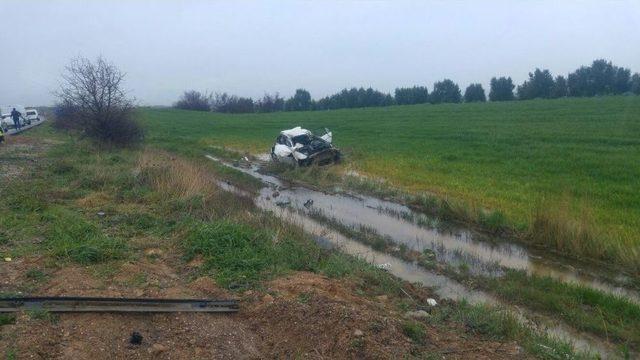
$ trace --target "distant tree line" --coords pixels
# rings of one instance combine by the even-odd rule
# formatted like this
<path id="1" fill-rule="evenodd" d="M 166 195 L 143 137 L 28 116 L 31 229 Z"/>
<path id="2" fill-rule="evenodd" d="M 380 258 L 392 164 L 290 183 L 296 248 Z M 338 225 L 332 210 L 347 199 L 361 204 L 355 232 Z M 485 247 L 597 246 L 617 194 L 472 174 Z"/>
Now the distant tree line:
<path id="1" fill-rule="evenodd" d="M 180 109 L 234 113 L 262 113 L 282 111 L 303 111 L 400 105 L 474 102 L 525 100 L 538 98 L 549 99 L 565 97 L 586 97 L 632 93 L 640 96 L 640 73 L 632 74 L 630 69 L 616 66 L 609 61 L 598 59 L 589 66 L 582 66 L 566 76 L 559 75 L 554 77 L 549 70 L 536 68 L 522 84 L 516 86 L 511 77 L 492 77 L 488 97 L 481 83 L 470 84 L 462 94 L 459 85 L 449 79 L 436 82 L 431 92 L 424 86 L 416 86 L 396 89 L 393 95 L 370 88 L 356 88 L 344 89 L 337 93 L 317 100 L 313 99 L 308 90 L 298 88 L 290 99 L 284 99 L 278 94 L 265 94 L 261 99 L 255 100 L 225 93 L 213 95 L 192 90 L 185 92 L 173 106 Z"/>

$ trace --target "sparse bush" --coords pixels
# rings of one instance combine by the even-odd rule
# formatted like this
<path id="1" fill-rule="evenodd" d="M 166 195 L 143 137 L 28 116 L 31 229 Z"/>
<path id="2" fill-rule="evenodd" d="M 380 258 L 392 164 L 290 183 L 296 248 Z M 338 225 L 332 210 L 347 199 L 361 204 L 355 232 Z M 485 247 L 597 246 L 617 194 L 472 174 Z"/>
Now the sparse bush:
<path id="1" fill-rule="evenodd" d="M 186 110 L 205 111 L 210 111 L 211 109 L 212 95 L 207 93 L 203 93 L 193 90 L 185 91 L 182 96 L 174 105 L 175 108 Z"/>
<path id="2" fill-rule="evenodd" d="M 60 89 L 56 94 L 59 101 L 54 110 L 56 117 L 55 123 L 57 128 L 77 130 L 90 137 L 101 142 L 122 146 L 136 143 L 142 140 L 143 134 L 142 128 L 134 118 L 134 108 L 133 101 L 127 97 L 122 85 L 125 75 L 117 68 L 100 57 L 94 62 L 85 58 L 79 57 L 71 61 L 63 75 L 63 83 Z"/>
<path id="3" fill-rule="evenodd" d="M 80 109 L 76 106 L 68 101 L 64 100 L 54 106 L 53 111 L 53 121 L 52 123 L 55 128 L 63 130 L 82 130 L 83 120 L 84 120 L 80 115 Z"/>
<path id="4" fill-rule="evenodd" d="M 253 99 L 249 98 L 240 97 L 233 95 L 229 95 L 226 93 L 221 94 L 216 94 L 212 101 L 212 110 L 217 112 L 228 113 L 251 113 L 255 111 L 254 107 L 254 103 Z"/>
<path id="5" fill-rule="evenodd" d="M 263 98 L 255 102 L 255 107 L 257 112 L 264 113 L 283 111 L 285 107 L 285 100 L 277 93 L 273 94 L 275 95 L 265 94 Z"/>
<path id="6" fill-rule="evenodd" d="M 500 210 L 496 210 L 488 213 L 484 211 L 479 212 L 478 220 L 481 225 L 488 230 L 494 233 L 497 233 L 503 229 L 507 228 L 508 224 L 506 217 Z"/>
<path id="7" fill-rule="evenodd" d="M 403 333 L 413 341 L 419 344 L 423 344 L 425 340 L 426 332 L 423 325 L 419 322 L 415 321 L 407 321 L 402 325 L 402 329 Z"/>

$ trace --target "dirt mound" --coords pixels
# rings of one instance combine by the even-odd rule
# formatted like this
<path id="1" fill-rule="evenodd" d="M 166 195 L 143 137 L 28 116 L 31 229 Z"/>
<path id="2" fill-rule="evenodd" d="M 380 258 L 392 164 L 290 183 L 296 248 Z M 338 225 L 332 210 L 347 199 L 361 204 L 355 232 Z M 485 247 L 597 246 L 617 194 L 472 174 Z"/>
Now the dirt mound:
<path id="1" fill-rule="evenodd" d="M 480 340 L 463 329 L 425 325 L 425 338 L 421 344 L 409 339 L 402 330 L 406 319 L 394 309 L 393 300 L 386 297 L 366 297 L 358 295 L 354 284 L 304 272 L 300 272 L 269 282 L 263 291 L 250 290 L 241 295 L 241 311 L 237 314 L 71 314 L 36 316 L 20 315 L 15 325 L 0 326 L 0 348 L 13 351 L 18 358 L 133 359 L 169 358 L 174 359 L 207 358 L 213 359 L 282 358 L 357 358 L 378 359 L 403 358 L 412 353 L 431 352 L 449 358 L 483 358 L 488 359 L 522 357 L 516 344 Z M 226 298 L 238 297 L 218 287 L 210 277 L 200 277 L 190 281 L 165 263 L 142 259 L 138 262 L 124 263 L 110 276 L 98 275 L 81 266 L 67 266 L 52 272 L 49 279 L 36 293 L 44 295 L 127 296 Z M 129 343 L 133 331 L 142 334 L 143 340 L 138 346 Z M 413 296 L 429 296 L 425 289 L 423 294 L 411 292 Z"/>
<path id="2" fill-rule="evenodd" d="M 459 328 L 435 327 L 425 323 L 425 336 L 419 344 L 411 340 L 403 333 L 403 324 L 408 320 L 396 312 L 386 296 L 371 299 L 356 294 L 355 287 L 348 282 L 331 279 L 312 273 L 297 273 L 292 275 L 272 281 L 267 288 L 267 294 L 251 294 L 255 301 L 242 315 L 262 340 L 260 351 L 264 357 L 277 358 L 356 358 L 379 359 L 404 358 L 411 354 L 432 353 L 447 358 L 493 359 L 523 357 L 517 344 L 486 341 L 479 339 Z M 425 298 L 429 295 L 427 291 L 411 289 L 414 297 Z"/>

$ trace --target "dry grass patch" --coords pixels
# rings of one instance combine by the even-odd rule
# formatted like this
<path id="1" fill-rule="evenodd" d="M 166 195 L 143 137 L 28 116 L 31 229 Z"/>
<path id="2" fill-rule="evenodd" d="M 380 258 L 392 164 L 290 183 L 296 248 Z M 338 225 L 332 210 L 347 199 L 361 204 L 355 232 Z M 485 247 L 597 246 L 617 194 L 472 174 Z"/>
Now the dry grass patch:
<path id="1" fill-rule="evenodd" d="M 215 180 L 204 166 L 198 166 L 182 158 L 172 156 L 165 152 L 146 149 L 140 156 L 138 160 L 137 169 L 138 174 L 145 180 L 145 182 L 161 193 L 170 196 L 181 198 L 189 198 L 205 194 L 212 194 L 217 192 L 218 188 L 215 184 Z"/>
<path id="2" fill-rule="evenodd" d="M 139 181 L 152 188 L 157 195 L 166 203 L 178 204 L 180 208 L 186 209 L 189 214 L 203 220 L 210 220 L 244 213 L 255 208 L 252 199 L 242 197 L 221 189 L 218 185 L 219 180 L 209 167 L 204 164 L 197 163 L 162 151 L 146 149 L 138 158 L 135 174 Z"/>
<path id="3" fill-rule="evenodd" d="M 588 206 L 580 205 L 576 209 L 572 209 L 571 202 L 568 196 L 556 201 L 543 201 L 538 204 L 532 216 L 531 226 L 527 235 L 532 243 L 548 246 L 560 252 L 577 257 L 585 257 L 596 259 L 616 261 L 634 271 L 640 271 L 640 248 L 630 238 L 626 242 L 624 238 L 616 237 L 599 230 L 595 223 L 594 217 L 591 213 Z"/>

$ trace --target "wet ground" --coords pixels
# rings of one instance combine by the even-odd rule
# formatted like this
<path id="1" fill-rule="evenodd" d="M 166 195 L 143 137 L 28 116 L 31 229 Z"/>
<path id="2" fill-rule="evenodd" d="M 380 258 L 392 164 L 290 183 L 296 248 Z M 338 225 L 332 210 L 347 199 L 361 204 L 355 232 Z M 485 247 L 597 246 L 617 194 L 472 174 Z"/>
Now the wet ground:
<path id="1" fill-rule="evenodd" d="M 206 156 L 212 160 L 220 162 L 261 180 L 266 185 L 255 198 L 256 204 L 263 209 L 270 210 L 287 221 L 297 223 L 317 238 L 320 243 L 339 248 L 346 253 L 356 256 L 383 267 L 400 278 L 434 288 L 440 297 L 457 300 L 464 299 L 472 303 L 500 303 L 494 297 L 481 291 L 471 290 L 444 275 L 430 271 L 416 264 L 379 251 L 345 236 L 309 216 L 310 212 L 319 212 L 342 224 L 356 228 L 362 226 L 375 230 L 379 234 L 420 253 L 427 249 L 435 253 L 438 260 L 454 266 L 466 264 L 471 272 L 479 275 L 498 276 L 502 268 L 523 270 L 531 274 L 553 277 L 562 281 L 572 282 L 628 298 L 640 302 L 638 291 L 623 285 L 630 280 L 614 272 L 603 269 L 594 270 L 593 264 L 567 263 L 567 259 L 560 259 L 551 254 L 500 239 L 494 239 L 468 229 L 443 224 L 436 220 L 414 212 L 404 205 L 365 196 L 342 194 L 330 194 L 288 184 L 273 176 L 260 173 L 258 165 L 248 163 L 243 166 L 233 166 L 211 156 Z M 578 349 L 589 349 L 605 355 L 615 352 L 612 346 L 588 334 L 580 333 L 560 323 L 553 322 L 544 326 L 548 333 L 572 341 Z M 531 315 L 518 308 L 517 313 L 524 319 Z M 227 190 L 240 192 L 232 186 L 222 183 Z"/>
<path id="2" fill-rule="evenodd" d="M 305 211 L 318 211 L 348 226 L 357 227 L 363 225 L 374 230 L 378 233 L 419 252 L 428 249 L 436 253 L 437 258 L 456 266 L 464 262 L 474 274 L 491 275 L 500 267 L 526 271 L 531 274 L 553 277 L 562 281 L 576 283 L 640 302 L 640 293 L 628 285 L 632 279 L 616 271 L 602 268 L 594 264 L 573 262 L 542 250 L 533 248 L 527 248 L 519 244 L 496 238 L 492 238 L 474 231 L 442 223 L 437 220 L 415 212 L 403 205 L 366 196 L 341 194 L 330 194 L 288 184 L 273 176 L 261 174 L 256 164 L 246 167 L 239 166 L 234 168 L 259 179 L 269 186 L 264 187 L 256 200 L 266 208 L 278 205 Z"/>

